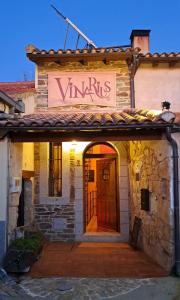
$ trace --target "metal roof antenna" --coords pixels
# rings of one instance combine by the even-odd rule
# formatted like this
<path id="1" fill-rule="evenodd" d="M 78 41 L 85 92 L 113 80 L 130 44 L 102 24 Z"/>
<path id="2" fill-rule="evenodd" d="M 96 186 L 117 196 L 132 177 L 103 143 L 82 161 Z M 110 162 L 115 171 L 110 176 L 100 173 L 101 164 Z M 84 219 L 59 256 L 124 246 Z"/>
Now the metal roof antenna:
<path id="1" fill-rule="evenodd" d="M 92 48 L 97 48 L 97 47 L 93 42 L 93 41 L 88 38 L 79 28 L 59 11 L 55 6 L 51 4 L 51 7 L 54 9 L 58 16 L 59 16 L 64 19 L 67 23 L 68 24 L 67 26 L 66 37 L 65 35 L 64 49 L 66 48 L 66 44 L 68 36 L 69 26 L 71 26 L 78 34 L 76 45 L 76 50 L 78 46 L 79 38 L 81 37 L 86 41 L 87 45 L 87 47 L 91 49 Z"/>

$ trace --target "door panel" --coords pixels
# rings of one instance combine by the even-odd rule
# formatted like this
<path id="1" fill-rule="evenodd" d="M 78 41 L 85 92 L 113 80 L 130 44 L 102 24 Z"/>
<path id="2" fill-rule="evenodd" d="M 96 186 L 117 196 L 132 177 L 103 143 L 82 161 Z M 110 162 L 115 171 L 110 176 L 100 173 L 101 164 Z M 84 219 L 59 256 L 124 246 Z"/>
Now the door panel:
<path id="1" fill-rule="evenodd" d="M 109 159 L 101 159 L 96 162 L 97 178 L 97 222 L 98 230 L 117 230 L 117 202 L 116 179 L 116 160 L 115 158 Z"/>

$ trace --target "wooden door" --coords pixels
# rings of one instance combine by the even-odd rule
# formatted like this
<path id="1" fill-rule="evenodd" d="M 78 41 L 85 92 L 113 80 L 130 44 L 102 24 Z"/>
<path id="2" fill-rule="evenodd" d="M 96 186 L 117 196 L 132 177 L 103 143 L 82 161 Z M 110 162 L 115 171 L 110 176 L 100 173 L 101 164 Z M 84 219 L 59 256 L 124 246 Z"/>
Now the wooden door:
<path id="1" fill-rule="evenodd" d="M 116 163 L 116 159 L 114 158 L 106 158 L 108 159 L 103 159 L 97 160 L 96 164 L 97 176 L 97 221 L 98 231 L 109 231 L 113 230 L 117 231 L 117 223 L 118 225 L 117 218 L 117 184 Z"/>

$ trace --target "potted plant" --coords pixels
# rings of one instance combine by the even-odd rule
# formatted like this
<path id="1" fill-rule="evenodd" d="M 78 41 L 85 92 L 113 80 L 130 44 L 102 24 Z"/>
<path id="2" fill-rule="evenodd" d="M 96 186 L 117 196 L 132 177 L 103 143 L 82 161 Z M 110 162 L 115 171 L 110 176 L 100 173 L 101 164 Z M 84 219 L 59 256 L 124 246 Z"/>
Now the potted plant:
<path id="1" fill-rule="evenodd" d="M 12 242 L 9 247 L 4 261 L 4 267 L 7 272 L 28 272 L 33 263 L 37 260 L 42 250 L 42 249 L 44 242 L 44 238 L 42 234 L 38 232 L 25 232 L 25 233 L 24 237 L 16 239 L 17 240 L 12 241 Z"/>

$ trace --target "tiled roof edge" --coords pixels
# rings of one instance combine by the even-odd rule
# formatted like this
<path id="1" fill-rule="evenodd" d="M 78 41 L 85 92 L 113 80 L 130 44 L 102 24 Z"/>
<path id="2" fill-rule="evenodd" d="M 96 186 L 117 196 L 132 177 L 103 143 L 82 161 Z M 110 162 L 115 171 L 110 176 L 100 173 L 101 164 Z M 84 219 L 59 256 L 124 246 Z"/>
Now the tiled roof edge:
<path id="1" fill-rule="evenodd" d="M 35 46 L 30 44 L 26 48 L 26 52 L 27 56 L 30 55 L 64 55 L 87 54 L 102 54 L 107 53 L 105 54 L 112 53 L 125 53 L 131 51 L 140 51 L 140 49 L 138 48 L 134 49 L 130 46 L 128 47 L 124 46 L 108 47 L 103 47 L 88 49 L 89 48 L 79 49 L 65 49 L 67 50 L 60 49 L 54 50 L 56 49 L 48 49 L 50 50 L 41 49 L 41 50 L 36 47 Z"/>
<path id="2" fill-rule="evenodd" d="M 180 60 L 180 52 L 174 53 L 176 52 L 165 53 L 167 52 L 159 53 L 158 52 L 152 53 L 149 52 L 145 54 L 140 54 L 139 56 L 140 60 L 150 60 L 154 59 L 159 60 L 159 59 L 163 60 L 167 60 L 176 59 Z"/>

